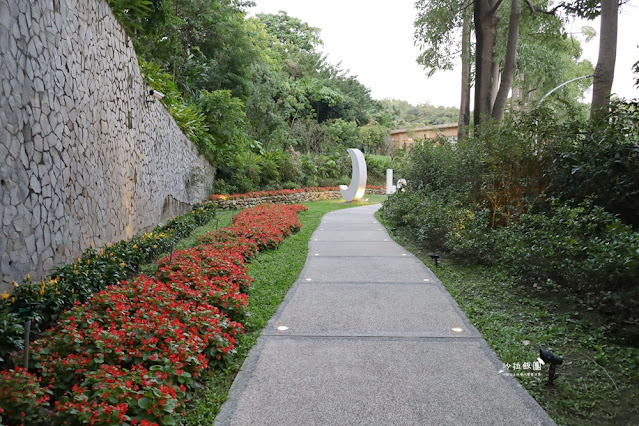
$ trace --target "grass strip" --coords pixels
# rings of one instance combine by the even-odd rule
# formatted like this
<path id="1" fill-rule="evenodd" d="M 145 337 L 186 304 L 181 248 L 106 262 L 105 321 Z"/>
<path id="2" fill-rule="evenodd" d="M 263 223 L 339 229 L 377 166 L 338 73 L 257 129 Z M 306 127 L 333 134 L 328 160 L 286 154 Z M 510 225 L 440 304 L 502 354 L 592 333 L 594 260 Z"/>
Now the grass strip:
<path id="1" fill-rule="evenodd" d="M 638 327 L 631 324 L 624 330 L 606 318 L 580 305 L 575 297 L 566 295 L 556 288 L 541 291 L 518 284 L 516 280 L 498 268 L 464 264 L 452 259 L 440 259 L 440 267 L 435 267 L 427 249 L 419 245 L 411 234 L 400 229 L 390 233 L 394 240 L 410 251 L 433 270 L 467 316 L 504 363 L 511 364 L 511 373 L 526 372 L 523 368 L 516 370 L 513 365 L 534 362 L 539 355 L 539 347 L 548 348 L 565 360 L 558 369 L 559 377 L 553 386 L 547 386 L 548 366 L 542 366 L 541 376 L 528 377 L 515 375 L 521 384 L 559 425 L 639 425 L 639 351 L 636 332 Z"/>

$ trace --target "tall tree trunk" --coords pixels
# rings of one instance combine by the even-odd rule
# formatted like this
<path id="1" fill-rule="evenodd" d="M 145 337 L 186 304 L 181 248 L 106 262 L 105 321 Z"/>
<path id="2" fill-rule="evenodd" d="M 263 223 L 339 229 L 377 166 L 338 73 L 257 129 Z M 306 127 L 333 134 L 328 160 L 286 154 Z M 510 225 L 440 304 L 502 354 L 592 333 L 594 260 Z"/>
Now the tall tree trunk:
<path id="1" fill-rule="evenodd" d="M 505 108 L 508 97 L 513 81 L 516 68 L 517 48 L 519 32 L 519 28 L 521 13 L 521 0 L 512 0 L 510 16 L 508 36 L 504 69 L 502 73 L 499 89 L 493 106 L 492 117 L 500 122 L 503 121 Z"/>
<path id="2" fill-rule="evenodd" d="M 499 86 L 498 81 L 499 83 L 500 69 L 500 63 L 497 61 L 493 61 L 491 72 L 491 87 L 490 94 L 491 99 L 490 110 L 492 115 L 492 109 L 493 109 Z"/>
<path id="3" fill-rule="evenodd" d="M 496 13 L 496 10 L 501 0 L 474 0 L 474 19 L 476 39 L 476 53 L 474 123 L 475 128 L 481 127 L 482 120 L 491 115 L 491 84 L 494 49 L 496 38 L 499 19 Z"/>
<path id="4" fill-rule="evenodd" d="M 618 9 L 619 5 L 618 0 L 602 0 L 601 5 L 601 17 L 600 38 L 599 53 L 593 81 L 593 93 L 590 116 L 593 119 L 607 112 L 607 108 L 610 102 L 611 90 L 614 78 L 614 70 L 616 58 L 618 19 Z"/>
<path id="5" fill-rule="evenodd" d="M 471 45 L 470 41 L 471 29 L 471 15 L 470 4 L 464 10 L 463 15 L 461 55 L 462 63 L 461 95 L 460 104 L 460 110 L 458 124 L 458 141 L 461 141 L 468 136 L 468 129 L 470 122 L 470 93 L 471 87 L 470 82 L 471 62 Z"/>

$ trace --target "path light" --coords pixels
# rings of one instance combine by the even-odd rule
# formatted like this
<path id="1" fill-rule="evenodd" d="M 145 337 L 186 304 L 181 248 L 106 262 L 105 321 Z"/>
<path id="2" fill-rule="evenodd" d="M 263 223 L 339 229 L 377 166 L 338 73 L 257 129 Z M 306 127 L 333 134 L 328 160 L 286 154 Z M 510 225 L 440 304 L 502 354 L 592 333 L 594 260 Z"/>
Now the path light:
<path id="1" fill-rule="evenodd" d="M 311 278 L 307 278 L 304 280 L 308 281 L 312 281 L 312 279 Z"/>
<path id="2" fill-rule="evenodd" d="M 548 385 L 553 385 L 554 380 L 559 376 L 555 373 L 557 365 L 561 365 L 563 362 L 563 358 L 553 354 L 553 353 L 548 350 L 540 349 L 540 357 L 539 361 L 543 364 L 550 364 L 549 373 L 549 378 Z"/>
<path id="3" fill-rule="evenodd" d="M 438 254 L 434 253 L 429 253 L 429 257 L 435 261 L 435 265 L 437 268 L 438 264 L 438 260 L 440 256 Z"/>
<path id="4" fill-rule="evenodd" d="M 463 332 L 463 329 L 458 327 L 454 327 L 453 329 L 452 327 L 452 331 L 459 333 Z"/>
<path id="5" fill-rule="evenodd" d="M 31 321 L 34 314 L 34 310 L 39 304 L 35 302 L 27 302 L 25 307 L 19 309 L 19 316 L 25 320 L 24 327 L 24 368 L 27 369 L 29 368 L 29 345 L 30 337 Z"/>
<path id="6" fill-rule="evenodd" d="M 282 325 L 277 327 L 277 330 L 282 331 L 287 331 L 289 328 L 286 326 Z"/>

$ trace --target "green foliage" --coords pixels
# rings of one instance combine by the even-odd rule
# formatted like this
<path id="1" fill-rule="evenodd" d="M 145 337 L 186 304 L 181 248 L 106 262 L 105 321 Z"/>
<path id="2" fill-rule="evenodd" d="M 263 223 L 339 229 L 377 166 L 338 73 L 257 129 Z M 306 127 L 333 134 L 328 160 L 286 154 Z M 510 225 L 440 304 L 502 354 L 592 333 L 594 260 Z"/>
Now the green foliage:
<path id="1" fill-rule="evenodd" d="M 197 0 L 112 0 L 113 7 L 122 12 L 123 23 L 136 21 L 135 31 L 131 31 L 143 76 L 152 88 L 165 94 L 164 103 L 182 130 L 198 147 L 200 152 L 217 168 L 217 190 L 238 192 L 277 187 L 283 182 L 315 183 L 319 180 L 341 178 L 321 161 L 313 166 L 321 166 L 317 176 L 303 173 L 301 163 L 291 157 L 264 153 L 284 150 L 292 146 L 300 152 L 333 156 L 336 151 L 342 152 L 345 144 L 371 152 L 384 151 L 391 120 L 380 105 L 370 97 L 370 91 L 354 77 L 327 62 L 326 57 L 315 50 L 321 45 L 320 30 L 282 12 L 276 15 L 263 14 L 247 19 L 245 8 L 252 2 L 233 0 L 215 2 Z"/>
<path id="2" fill-rule="evenodd" d="M 437 70 L 452 70 L 455 63 L 456 53 L 460 48 L 460 42 L 457 37 L 457 31 L 462 25 L 463 12 L 468 5 L 466 0 L 419 0 L 414 4 L 418 14 L 414 23 L 415 29 L 415 43 L 421 52 L 417 59 L 418 63 L 428 70 L 428 75 L 432 76 Z"/>
<path id="3" fill-rule="evenodd" d="M 323 44 L 320 35 L 320 28 L 311 27 L 306 23 L 297 18 L 289 16 L 285 11 L 279 11 L 278 14 L 258 14 L 257 16 L 264 25 L 267 31 L 279 41 L 284 49 L 296 49 L 310 53 L 314 52 L 317 47 Z"/>
<path id="4" fill-rule="evenodd" d="M 260 145 L 248 137 L 246 130 L 246 118 L 243 101 L 233 97 L 229 90 L 221 90 L 210 92 L 202 89 L 198 102 L 205 116 L 208 127 L 208 132 L 212 139 L 209 147 L 216 164 L 228 164 L 234 154 L 238 152 L 244 152 L 249 149 L 259 149 Z"/>
<path id="5" fill-rule="evenodd" d="M 352 121 L 345 121 L 340 118 L 334 121 L 327 129 L 327 136 L 330 140 L 340 144 L 345 147 L 349 148 L 354 147 L 358 148 L 362 146 L 362 136 L 356 123 Z"/>
<path id="6" fill-rule="evenodd" d="M 544 283 L 551 280 L 564 287 L 571 287 L 579 293 L 595 290 L 602 291 L 626 291 L 635 289 L 639 283 L 639 234 L 594 203 L 589 199 L 576 206 L 554 205 L 549 213 L 526 214 L 522 216 L 518 224 L 500 230 L 503 235 L 499 249 L 502 262 L 507 265 L 524 280 L 531 282 Z"/>
<path id="7" fill-rule="evenodd" d="M 392 167 L 392 160 L 390 156 L 370 154 L 366 154 L 365 157 L 368 175 L 367 180 L 367 184 L 385 186 L 386 182 L 386 170 Z"/>
<path id="8" fill-rule="evenodd" d="M 130 31 L 142 28 L 142 21 L 150 15 L 151 15 L 153 8 L 161 1 L 143 0 L 107 0 L 114 14 L 127 30 Z"/>
<path id="9" fill-rule="evenodd" d="M 11 425 L 39 425 L 48 424 L 43 420 L 42 411 L 47 405 L 51 392 L 50 390 L 40 386 L 41 379 L 30 373 L 25 368 L 17 367 L 12 370 L 6 370 L 0 371 L 0 424 Z"/>
<path id="10" fill-rule="evenodd" d="M 139 59 L 139 64 L 142 75 L 149 86 L 165 95 L 162 102 L 167 108 L 178 125 L 187 137 L 197 145 L 203 155 L 213 162 L 213 157 L 210 151 L 211 136 L 208 132 L 208 129 L 204 114 L 201 109 L 197 104 L 191 103 L 180 93 L 172 75 L 163 71 L 159 65 Z"/>
<path id="11" fill-rule="evenodd" d="M 394 99 L 385 99 L 381 101 L 381 105 L 389 115 L 393 128 L 414 128 L 442 124 L 457 123 L 459 115 L 459 109 L 455 107 L 434 106 L 428 103 L 420 104 L 415 106 L 405 101 Z"/>
<path id="12" fill-rule="evenodd" d="M 13 351 L 22 350 L 24 345 L 23 335 L 24 331 L 23 324 L 23 320 L 16 312 L 8 312 L 8 307 L 3 306 L 0 312 L 0 364 L 4 363 L 5 359 L 3 357 Z M 7 304 L 12 303 L 10 298 L 3 299 L 3 304 Z"/>
<path id="13" fill-rule="evenodd" d="M 445 251 L 465 260 L 488 265 L 502 264 L 522 282 L 541 286 L 551 283 L 566 292 L 592 298 L 598 295 L 598 308 L 619 313 L 636 312 L 639 269 L 639 233 L 631 226 L 637 226 L 637 194 L 639 190 L 639 153 L 636 148 L 637 132 L 637 106 L 633 103 L 618 103 L 601 123 L 584 123 L 576 113 L 570 121 L 562 121 L 549 109 L 538 109 L 531 113 L 508 116 L 500 127 L 486 122 L 480 134 L 453 145 L 443 140 L 415 145 L 405 163 L 399 162 L 398 172 L 408 179 L 409 191 L 391 196 L 380 212 L 390 224 L 410 230 L 416 240 L 428 247 Z"/>
<path id="14" fill-rule="evenodd" d="M 592 194 L 596 195 L 596 202 L 611 212 L 620 216 L 623 221 L 636 227 L 639 226 L 639 148 L 636 143 L 639 138 L 639 104 L 635 102 L 614 102 L 611 106 L 611 112 L 597 124 L 577 123 L 571 127 L 572 132 L 565 135 L 560 154 L 554 158 L 553 165 L 548 172 L 551 179 L 549 194 L 562 199 L 582 201 Z"/>

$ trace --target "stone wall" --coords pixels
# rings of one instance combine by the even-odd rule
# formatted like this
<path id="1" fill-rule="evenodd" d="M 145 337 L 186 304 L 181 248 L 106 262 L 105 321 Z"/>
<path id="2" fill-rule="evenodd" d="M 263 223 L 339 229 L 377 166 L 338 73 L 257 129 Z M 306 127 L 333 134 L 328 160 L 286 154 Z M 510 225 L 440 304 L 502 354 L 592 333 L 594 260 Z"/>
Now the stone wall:
<path id="1" fill-rule="evenodd" d="M 11 280 L 19 281 L 28 273 L 38 278 L 50 271 L 53 266 L 77 257 L 92 244 L 99 247 L 132 236 L 190 208 L 191 204 L 205 198 L 212 183 L 213 171 L 183 134 L 162 104 L 145 102 L 146 86 L 141 76 L 132 44 L 104 0 L 1 0 L 0 5 L 0 200 L 0 291 L 8 289 Z"/>

